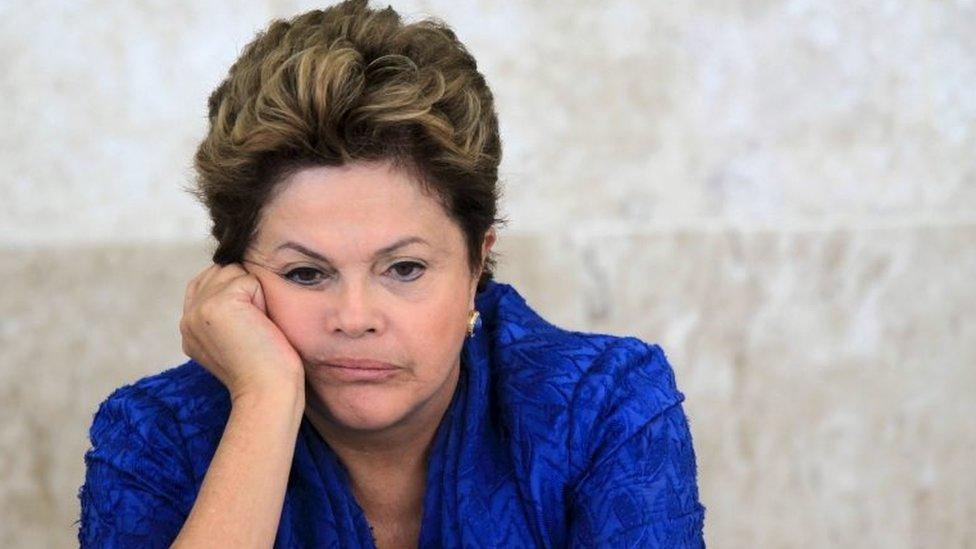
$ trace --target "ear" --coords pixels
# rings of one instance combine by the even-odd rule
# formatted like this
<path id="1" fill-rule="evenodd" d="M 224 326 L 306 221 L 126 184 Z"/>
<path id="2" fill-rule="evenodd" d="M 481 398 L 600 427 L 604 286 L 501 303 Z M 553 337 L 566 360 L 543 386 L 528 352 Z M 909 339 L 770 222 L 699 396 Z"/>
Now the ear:
<path id="1" fill-rule="evenodd" d="M 481 257 L 486 258 L 489 252 L 496 241 L 497 235 L 494 227 L 490 227 L 486 232 L 483 243 Z"/>
<path id="2" fill-rule="evenodd" d="M 482 244 L 481 254 L 482 260 L 482 270 L 488 254 L 497 240 L 496 228 L 492 227 L 487 230 Z M 474 306 L 474 298 L 477 292 L 477 285 L 481 275 L 481 269 L 478 270 L 477 276 L 473 277 L 470 290 L 470 304 L 473 309 Z"/>

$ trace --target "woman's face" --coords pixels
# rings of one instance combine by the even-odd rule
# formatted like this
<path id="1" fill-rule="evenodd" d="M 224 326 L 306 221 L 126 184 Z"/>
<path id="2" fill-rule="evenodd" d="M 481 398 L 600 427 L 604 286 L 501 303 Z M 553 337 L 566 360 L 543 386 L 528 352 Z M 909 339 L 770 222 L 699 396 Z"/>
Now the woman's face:
<path id="1" fill-rule="evenodd" d="M 451 400 L 456 383 L 460 356 L 479 278 L 470 272 L 463 233 L 435 198 L 426 195 L 409 174 L 386 163 L 372 162 L 333 167 L 312 167 L 299 170 L 283 181 L 277 194 L 264 208 L 256 236 L 245 257 L 245 267 L 260 279 L 269 315 L 302 357 L 306 373 L 307 403 L 314 413 L 341 428 L 376 431 L 401 424 Z M 356 360 L 378 361 L 392 368 L 385 371 L 341 368 L 336 364 Z M 494 231 L 488 232 L 483 249 L 486 253 L 494 241 Z M 345 366 L 382 366 L 368 363 Z"/>

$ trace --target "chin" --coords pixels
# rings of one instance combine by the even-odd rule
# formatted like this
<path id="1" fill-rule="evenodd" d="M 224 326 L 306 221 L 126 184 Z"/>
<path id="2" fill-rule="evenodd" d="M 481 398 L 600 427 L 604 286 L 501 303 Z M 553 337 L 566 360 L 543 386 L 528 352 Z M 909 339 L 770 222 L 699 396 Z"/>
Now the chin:
<path id="1" fill-rule="evenodd" d="M 406 418 L 410 412 L 410 405 L 387 387 L 363 385 L 365 386 L 325 387 L 311 385 L 312 393 L 305 398 L 315 398 L 315 403 L 309 402 L 314 409 L 341 428 L 360 431 L 380 431 L 394 426 Z"/>

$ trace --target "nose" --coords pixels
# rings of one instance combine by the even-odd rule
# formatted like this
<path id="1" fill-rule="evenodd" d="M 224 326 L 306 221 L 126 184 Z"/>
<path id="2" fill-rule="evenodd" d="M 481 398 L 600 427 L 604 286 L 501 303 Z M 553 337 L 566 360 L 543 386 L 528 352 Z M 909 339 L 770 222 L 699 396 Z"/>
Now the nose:
<path id="1" fill-rule="evenodd" d="M 332 312 L 330 331 L 337 334 L 341 333 L 353 338 L 357 338 L 371 332 L 376 333 L 381 326 L 381 316 L 375 305 L 370 289 L 366 283 L 345 280 L 338 285 L 335 308 Z"/>

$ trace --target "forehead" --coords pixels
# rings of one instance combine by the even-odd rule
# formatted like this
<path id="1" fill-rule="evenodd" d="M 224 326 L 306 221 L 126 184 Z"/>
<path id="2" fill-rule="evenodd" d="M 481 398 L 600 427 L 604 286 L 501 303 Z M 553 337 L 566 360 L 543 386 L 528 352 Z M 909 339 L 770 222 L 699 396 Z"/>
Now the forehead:
<path id="1" fill-rule="evenodd" d="M 364 246 L 380 247 L 406 234 L 421 236 L 436 247 L 451 249 L 462 236 L 459 228 L 436 197 L 425 191 L 411 173 L 385 162 L 347 164 L 342 166 L 319 166 L 302 168 L 284 179 L 262 213 L 259 228 L 259 237 L 281 240 L 301 237 L 311 243 L 332 248 L 338 243 L 357 243 Z"/>

